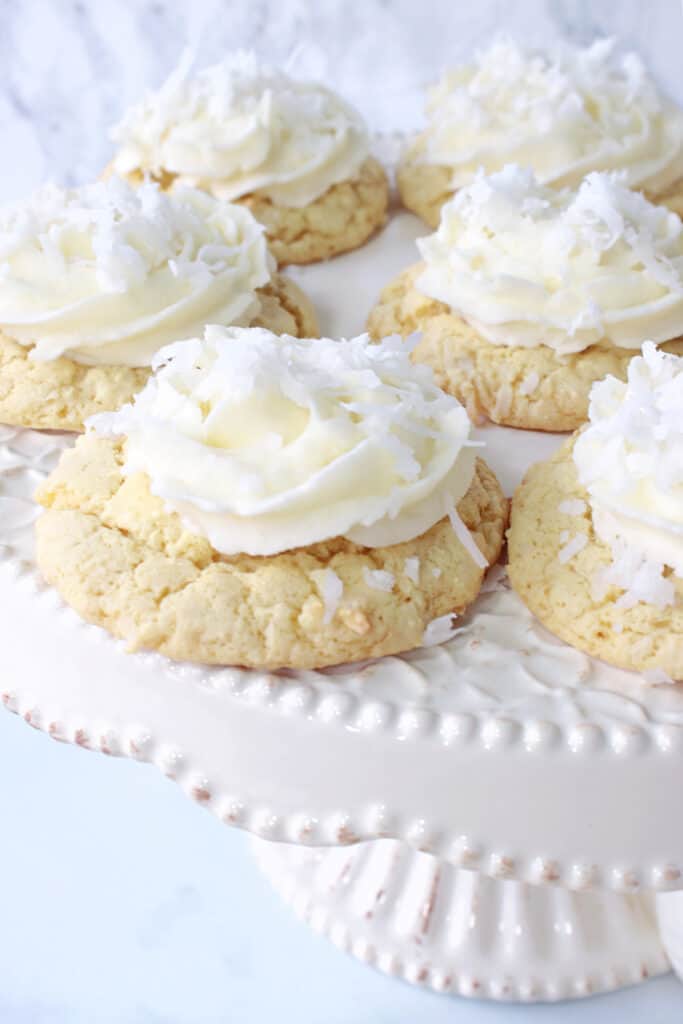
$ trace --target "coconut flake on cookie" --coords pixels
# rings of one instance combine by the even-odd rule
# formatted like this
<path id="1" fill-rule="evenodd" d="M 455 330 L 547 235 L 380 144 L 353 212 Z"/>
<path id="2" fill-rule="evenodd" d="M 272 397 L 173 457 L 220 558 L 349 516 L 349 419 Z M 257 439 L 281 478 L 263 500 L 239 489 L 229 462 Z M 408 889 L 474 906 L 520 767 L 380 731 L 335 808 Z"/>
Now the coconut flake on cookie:
<path id="1" fill-rule="evenodd" d="M 335 184 L 353 178 L 369 154 L 369 138 L 360 114 L 324 85 L 298 80 L 257 60 L 254 54 L 239 51 L 225 58 L 222 62 L 193 73 L 189 52 L 160 88 L 147 94 L 140 103 L 129 109 L 111 134 L 119 149 L 114 160 L 114 169 L 123 175 L 135 171 L 173 174 L 179 182 L 210 189 L 214 195 L 231 200 L 259 191 L 281 206 L 306 207 Z"/>
<path id="2" fill-rule="evenodd" d="M 558 560 L 563 564 L 569 561 L 582 551 L 589 539 L 585 533 L 579 533 L 571 537 L 567 535 L 559 537 L 563 545 L 558 554 Z"/>
<path id="3" fill-rule="evenodd" d="M 629 363 L 627 383 L 610 376 L 592 386 L 589 424 L 579 435 L 572 450 L 578 478 L 589 494 L 594 531 L 612 550 L 612 563 L 599 573 L 593 585 L 599 595 L 612 585 L 624 591 L 617 603 L 627 608 L 640 601 L 664 607 L 676 601 L 672 575 L 683 578 L 683 358 L 660 352 L 652 342 L 645 342 L 642 355 Z"/>
<path id="4" fill-rule="evenodd" d="M 576 190 L 557 191 L 541 184 L 530 170 L 510 165 L 487 177 L 481 174 L 443 206 L 437 232 L 417 242 L 426 266 L 415 283 L 421 293 L 446 304 L 493 344 L 526 347 L 550 346 L 559 354 L 578 353 L 603 340 L 627 349 L 639 349 L 645 336 L 660 343 L 683 335 L 683 225 L 679 216 L 627 187 L 618 174 L 591 173 Z M 522 383 L 524 395 L 533 391 L 540 381 L 526 378 Z"/>
<path id="5" fill-rule="evenodd" d="M 469 553 L 473 561 L 482 569 L 487 569 L 489 565 L 488 561 L 481 551 L 476 543 L 454 507 L 448 511 L 449 518 L 454 532 L 458 539 Z"/>
<path id="6" fill-rule="evenodd" d="M 64 356 L 85 365 L 149 366 L 156 352 L 168 343 L 201 331 L 207 322 L 247 324 L 261 310 L 257 290 L 269 282 L 274 266 L 262 228 L 245 208 L 218 201 L 200 191 L 185 188 L 168 195 L 152 182 L 135 189 L 116 177 L 106 181 L 67 190 L 49 184 L 37 190 L 29 199 L 0 207 L 0 329 L 8 337 L 31 348 L 30 358 L 49 361 Z"/>
<path id="7" fill-rule="evenodd" d="M 329 568 L 315 571 L 311 574 L 318 584 L 324 607 L 323 624 L 326 625 L 332 622 L 343 595 L 344 587 L 343 582 L 335 571 Z"/>
<path id="8" fill-rule="evenodd" d="M 156 355 L 154 375 L 132 403 L 113 413 L 92 417 L 87 425 L 104 436 L 126 436 L 125 476 L 140 471 L 148 475 L 151 490 L 194 531 L 207 537 L 215 549 L 225 554 L 269 555 L 340 536 L 368 548 L 397 544 L 418 537 L 451 512 L 469 488 L 474 472 L 476 446 L 469 440 L 470 422 L 462 405 L 435 386 L 430 369 L 410 363 L 411 345 L 395 337 L 373 345 L 366 335 L 348 340 L 299 340 L 263 330 L 207 326 L 204 336 L 169 346 Z M 486 561 L 462 523 L 463 540 L 478 565 Z M 386 589 L 385 573 L 372 580 Z"/>
<path id="9" fill-rule="evenodd" d="M 540 375 L 535 371 L 531 371 L 523 378 L 517 390 L 521 396 L 528 396 L 534 393 L 537 389 L 540 383 Z"/>
<path id="10" fill-rule="evenodd" d="M 415 583 L 419 583 L 420 573 L 420 559 L 417 557 L 409 557 L 405 559 L 404 566 L 404 574 Z"/>
<path id="11" fill-rule="evenodd" d="M 451 69 L 428 94 L 427 122 L 420 159 L 452 169 L 452 189 L 458 189 L 471 183 L 480 167 L 490 174 L 513 162 L 534 167 L 540 182 L 555 187 L 578 186 L 585 175 L 593 171 L 624 171 L 628 185 L 659 194 L 683 176 L 683 112 L 661 94 L 639 58 L 635 53 L 617 54 L 614 40 L 603 38 L 582 49 L 565 45 L 543 53 L 503 38 L 477 54 L 473 62 Z"/>
<path id="12" fill-rule="evenodd" d="M 393 573 L 385 570 L 371 570 L 366 565 L 363 569 L 363 578 L 369 588 L 388 593 L 393 589 L 395 582 L 395 577 Z"/>
<path id="13" fill-rule="evenodd" d="M 428 623 L 423 635 L 422 644 L 425 647 L 441 645 L 454 637 L 458 632 L 455 623 L 456 616 L 453 612 L 442 616 L 440 616 Z"/>

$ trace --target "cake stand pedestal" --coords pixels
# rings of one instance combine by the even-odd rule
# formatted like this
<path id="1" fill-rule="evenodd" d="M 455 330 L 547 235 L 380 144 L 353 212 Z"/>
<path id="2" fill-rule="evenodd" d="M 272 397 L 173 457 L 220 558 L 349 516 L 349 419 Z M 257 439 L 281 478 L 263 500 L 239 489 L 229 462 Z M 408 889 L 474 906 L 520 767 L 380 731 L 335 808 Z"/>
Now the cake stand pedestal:
<path id="1" fill-rule="evenodd" d="M 500 1000 L 555 1000 L 584 996 L 632 984 L 670 969 L 659 936 L 652 897 L 604 892 L 581 892 L 514 881 L 500 881 L 454 865 L 395 840 L 384 839 L 347 849 L 309 849 L 254 840 L 254 850 L 261 869 L 300 918 L 343 950 L 389 974 L 444 992 Z"/>
<path id="2" fill-rule="evenodd" d="M 277 889 L 316 930 L 378 968 L 442 991 L 500 999 L 535 1000 L 574 997 L 630 984 L 668 969 L 667 949 L 675 963 L 682 964 L 679 902 L 683 891 L 683 820 L 670 799 L 683 772 L 683 687 L 646 685 L 634 675 L 609 668 L 558 642 L 540 627 L 495 569 L 475 607 L 446 643 L 407 655 L 323 672 L 270 673 L 179 664 L 152 653 L 130 654 L 104 631 L 83 622 L 39 576 L 32 551 L 33 491 L 70 438 L 5 429 L 0 440 L 0 638 L 3 666 L 0 695 L 5 706 L 57 740 L 154 764 L 224 822 L 254 833 L 258 862 Z M 489 434 L 491 464 L 511 450 L 504 431 Z"/>

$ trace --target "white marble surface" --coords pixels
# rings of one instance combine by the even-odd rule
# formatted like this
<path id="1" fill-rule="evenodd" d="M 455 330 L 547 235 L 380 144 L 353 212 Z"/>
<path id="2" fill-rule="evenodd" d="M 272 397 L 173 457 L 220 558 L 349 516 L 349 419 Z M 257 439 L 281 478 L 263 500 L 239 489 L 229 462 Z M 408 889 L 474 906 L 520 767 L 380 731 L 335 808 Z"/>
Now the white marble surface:
<path id="1" fill-rule="evenodd" d="M 273 896 L 249 860 L 244 836 L 230 832 L 146 766 L 107 759 L 53 743 L 4 712 L 0 716 L 0 871 L 0 1021 L 4 1024 L 243 1024 L 270 1021 L 393 1024 L 402 1021 L 561 1024 L 625 1024 L 648 1018 L 657 1024 L 680 1022 L 683 1009 L 683 988 L 670 977 L 612 996 L 559 1007 L 500 1007 L 433 996 L 379 976 L 311 935 Z M 46 178 L 73 183 L 96 176 L 110 155 L 107 128 L 145 85 L 157 84 L 189 43 L 206 62 L 233 46 L 257 46 L 274 60 L 292 58 L 300 69 L 321 74 L 363 109 L 375 129 L 411 128 L 420 118 L 419 88 L 443 67 L 502 30 L 540 43 L 562 37 L 583 43 L 600 34 L 616 34 L 643 53 L 663 85 L 683 102 L 683 75 L 680 62 L 683 16 L 680 0 L 337 0 L 0 0 L 0 201 L 20 196 Z"/>
<path id="2" fill-rule="evenodd" d="M 484 44 L 498 31 L 541 45 L 561 38 L 584 44 L 599 35 L 617 35 L 626 47 L 639 49 L 664 87 L 683 102 L 683 76 L 680 61 L 683 21 L 682 0 L 361 0 L 145 0 L 0 0 L 0 130 L 3 158 L 0 162 L 0 200 L 20 196 L 46 178 L 70 184 L 97 176 L 111 154 L 106 131 L 144 87 L 158 84 L 173 66 L 185 45 L 195 48 L 200 63 L 214 60 L 232 46 L 255 48 L 274 61 L 290 61 L 300 72 L 320 75 L 363 110 L 374 129 L 403 129 L 419 124 L 421 115 L 420 88 L 444 67 Z"/>

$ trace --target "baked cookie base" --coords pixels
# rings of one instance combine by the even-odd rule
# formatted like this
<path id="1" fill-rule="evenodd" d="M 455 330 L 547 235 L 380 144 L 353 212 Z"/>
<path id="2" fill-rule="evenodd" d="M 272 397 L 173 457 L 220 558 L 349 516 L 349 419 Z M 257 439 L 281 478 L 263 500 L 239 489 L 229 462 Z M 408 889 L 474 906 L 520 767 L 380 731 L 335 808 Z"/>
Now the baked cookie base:
<path id="1" fill-rule="evenodd" d="M 475 423 L 485 418 L 500 425 L 540 431 L 559 432 L 574 430 L 587 420 L 590 389 L 593 383 L 609 373 L 624 380 L 629 362 L 638 352 L 606 344 L 593 346 L 581 352 L 562 356 L 549 347 L 526 348 L 491 344 L 445 305 L 421 294 L 414 285 L 424 265 L 416 264 L 406 270 L 386 286 L 368 319 L 367 327 L 372 337 L 378 339 L 394 333 L 406 336 L 421 330 L 422 335 L 413 353 L 413 360 L 432 366 L 437 384 L 463 402 Z M 663 350 L 683 354 L 682 338 L 661 346 Z"/>
<path id="2" fill-rule="evenodd" d="M 269 247 L 278 264 L 305 264 L 321 261 L 361 246 L 385 223 L 389 198 L 388 176 L 379 162 L 370 156 L 362 165 L 354 178 L 336 184 L 307 206 L 299 208 L 277 205 L 263 192 L 255 192 L 235 201 L 247 206 L 257 220 L 265 226 Z M 173 189 L 174 176 L 165 172 L 155 178 L 164 189 Z M 135 186 L 143 180 L 143 173 L 135 171 L 125 177 Z M 105 172 L 105 176 L 112 173 L 111 165 Z"/>
<path id="3" fill-rule="evenodd" d="M 447 517 L 414 541 L 383 548 L 365 549 L 341 538 L 269 557 L 221 556 L 206 539 L 185 530 L 178 516 L 165 510 L 163 501 L 151 494 L 145 474 L 122 477 L 123 443 L 87 434 L 64 457 L 38 493 L 38 500 L 48 508 L 37 522 L 37 562 L 46 579 L 82 617 L 127 640 L 132 649 L 151 648 L 178 660 L 268 668 L 316 668 L 401 652 L 420 646 L 428 623 L 444 615 L 462 612 L 478 595 L 484 573 L 458 539 Z M 458 505 L 458 513 L 488 562 L 494 564 L 500 552 L 507 518 L 507 502 L 492 471 L 479 459 L 472 484 Z M 336 608 L 324 601 L 326 573 L 333 571 L 344 586 Z M 371 586 L 366 571 L 383 570 L 394 577 L 390 592 Z M 418 581 L 408 575 L 407 558 L 418 559 Z"/>
<path id="4" fill-rule="evenodd" d="M 612 562 L 610 548 L 594 534 L 587 494 L 578 482 L 572 455 L 574 440 L 573 436 L 547 461 L 536 464 L 527 473 L 513 498 L 510 528 L 508 532 L 509 578 L 516 592 L 547 629 L 574 647 L 616 666 L 640 672 L 659 669 L 673 679 L 683 680 L 683 582 L 672 575 L 677 595 L 677 605 L 661 608 L 641 602 L 630 608 L 617 607 L 616 602 L 623 591 L 611 586 L 600 598 L 595 593 L 595 575 Z M 584 547 L 565 561 L 560 560 L 560 553 L 573 537 L 586 536 Z M 585 503 L 585 510 L 576 516 L 560 510 L 562 503 L 578 499 Z"/>
<path id="5" fill-rule="evenodd" d="M 116 409 L 130 400 L 145 384 L 151 371 L 147 368 L 133 368 L 122 366 L 86 366 L 65 357 L 47 361 L 38 361 L 30 358 L 30 348 L 20 344 L 0 332 L 0 423 L 43 429 L 82 431 L 84 422 L 92 414 Z M 277 274 L 269 285 L 259 290 L 261 310 L 252 325 L 300 337 L 316 337 L 319 331 L 316 314 L 311 303 L 298 286 L 284 276 Z"/>
<path id="6" fill-rule="evenodd" d="M 417 142 L 408 148 L 399 164 L 396 177 L 398 190 L 403 205 L 418 216 L 430 227 L 435 230 L 439 224 L 442 206 L 455 195 L 451 183 L 453 171 L 449 167 L 424 162 L 421 158 L 422 146 Z"/>
<path id="7" fill-rule="evenodd" d="M 386 173 L 377 160 L 370 158 L 361 166 L 356 177 L 333 186 L 314 202 L 302 208 L 283 207 L 274 203 L 265 195 L 256 193 L 241 200 L 259 222 L 265 225 L 270 249 L 279 264 L 306 264 L 323 260 L 360 247 L 385 223 L 388 205 L 389 191 Z"/>

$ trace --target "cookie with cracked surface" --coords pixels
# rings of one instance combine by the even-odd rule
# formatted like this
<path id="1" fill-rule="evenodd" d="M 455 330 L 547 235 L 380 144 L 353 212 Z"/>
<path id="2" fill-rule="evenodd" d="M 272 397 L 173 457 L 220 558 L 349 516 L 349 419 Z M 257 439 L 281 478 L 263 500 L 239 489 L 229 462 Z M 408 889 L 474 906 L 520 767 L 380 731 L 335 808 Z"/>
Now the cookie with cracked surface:
<path id="1" fill-rule="evenodd" d="M 419 137 L 404 152 L 397 170 L 397 185 L 399 194 L 404 207 L 418 216 L 432 229 L 438 228 L 442 206 L 454 197 L 456 191 L 451 185 L 453 170 L 447 166 L 425 162 L 424 157 L 424 144 Z M 646 198 L 652 203 L 665 206 L 683 218 L 683 179 L 678 179 L 664 192 L 657 194 L 645 192 Z"/>
<path id="2" fill-rule="evenodd" d="M 386 286 L 368 319 L 367 329 L 375 340 L 396 333 L 406 336 L 421 330 L 422 336 L 412 354 L 413 361 L 430 364 L 439 386 L 462 401 L 474 422 L 487 418 L 500 425 L 544 431 L 572 431 L 587 419 L 589 393 L 593 383 L 608 374 L 625 380 L 628 364 L 639 350 L 619 348 L 608 343 L 598 344 L 576 353 L 561 356 L 551 347 L 541 346 L 531 348 L 499 345 L 489 342 L 445 304 L 421 294 L 415 282 L 424 267 L 418 263 L 404 271 Z M 683 355 L 683 338 L 659 346 L 665 351 Z"/>
<path id="3" fill-rule="evenodd" d="M 594 533 L 588 495 L 579 483 L 572 456 L 575 437 L 569 438 L 552 458 L 530 468 L 513 498 L 508 543 L 509 559 L 508 574 L 513 587 L 527 606 L 551 632 L 573 646 L 617 666 L 637 671 L 661 669 L 674 679 L 683 679 L 683 581 L 671 575 L 678 599 L 675 605 L 662 608 L 642 602 L 627 608 L 617 606 L 616 601 L 622 592 L 612 585 L 600 598 L 596 597 L 594 583 L 596 574 L 612 562 L 611 549 Z M 585 537 L 570 556 L 568 546 L 575 537 Z M 573 515 L 561 510 L 578 508 L 583 501 L 583 511 Z"/>
<path id="4" fill-rule="evenodd" d="M 361 165 L 356 176 L 332 186 L 314 201 L 301 208 L 283 206 L 273 202 L 265 193 L 257 191 L 233 201 L 248 207 L 256 219 L 265 226 L 269 247 L 278 264 L 306 264 L 320 261 L 360 247 L 385 223 L 389 194 L 387 176 L 381 164 L 371 156 Z M 163 189 L 173 189 L 174 175 L 164 173 L 156 179 Z M 126 176 L 129 183 L 138 184 L 144 179 L 140 172 L 134 172 Z M 110 167 L 105 174 L 112 173 Z"/>
<path id="5" fill-rule="evenodd" d="M 0 332 L 0 422 L 38 429 L 83 430 L 84 421 L 92 414 L 117 409 L 142 389 L 151 372 L 148 367 L 134 368 L 123 366 L 85 365 L 64 357 L 43 361 L 31 360 L 29 347 L 20 344 Z M 274 332 L 304 337 L 315 337 L 318 333 L 317 317 L 310 301 L 297 285 L 283 275 L 276 274 L 268 285 L 258 290 L 261 303 L 260 313 L 252 325 L 266 327 Z"/>
<path id="6" fill-rule="evenodd" d="M 341 537 L 271 556 L 220 555 L 205 538 L 186 530 L 177 514 L 166 511 L 162 500 L 151 494 L 145 474 L 121 475 L 125 442 L 87 433 L 65 455 L 39 491 L 38 499 L 46 508 L 37 523 L 37 559 L 44 576 L 83 617 L 129 642 L 131 649 L 152 648 L 174 659 L 265 668 L 315 668 L 396 653 L 420 646 L 427 624 L 443 615 L 460 612 L 476 598 L 484 575 L 445 518 L 414 540 L 382 548 L 364 548 Z M 492 471 L 479 459 L 472 482 L 456 509 L 489 564 L 498 558 L 507 519 L 507 502 Z M 343 588 L 335 602 L 325 596 L 329 580 Z M 378 586 L 372 573 L 381 570 Z"/>

